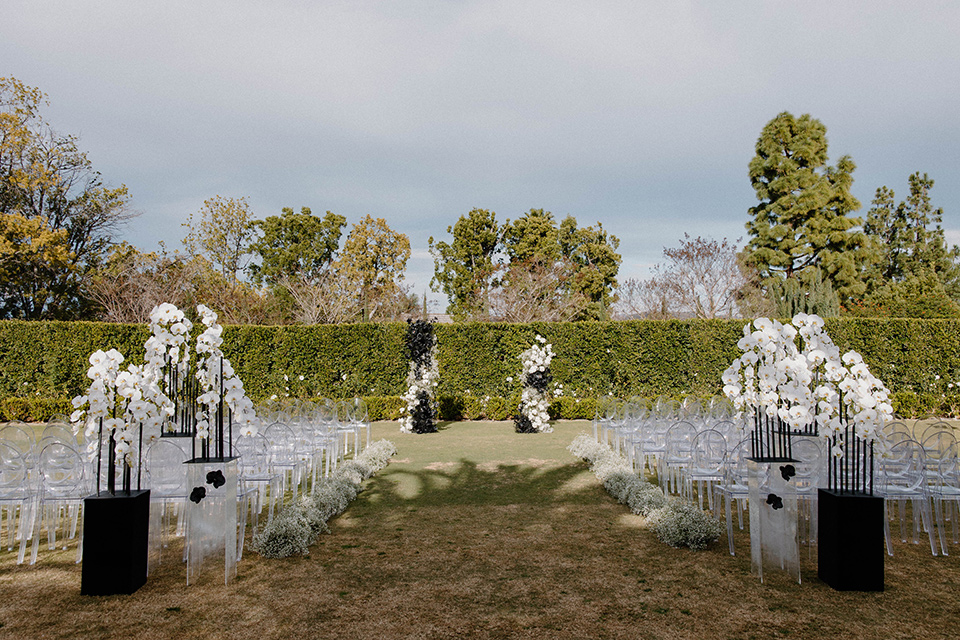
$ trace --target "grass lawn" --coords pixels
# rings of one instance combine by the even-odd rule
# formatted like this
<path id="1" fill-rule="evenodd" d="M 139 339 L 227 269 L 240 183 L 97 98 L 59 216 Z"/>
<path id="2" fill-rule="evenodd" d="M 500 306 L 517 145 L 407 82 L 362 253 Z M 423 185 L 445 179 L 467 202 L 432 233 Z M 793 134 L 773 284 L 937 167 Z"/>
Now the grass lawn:
<path id="1" fill-rule="evenodd" d="M 399 434 L 396 423 L 375 423 L 372 436 L 395 441 L 399 452 L 388 467 L 365 484 L 366 489 L 307 556 L 266 561 L 250 551 L 238 566 L 238 579 L 226 588 L 212 569 L 198 585 L 186 586 L 180 545 L 172 543 L 159 570 L 132 596 L 80 597 L 80 566 L 73 564 L 75 549 L 42 553 L 35 567 L 15 565 L 16 552 L 0 551 L 0 640 L 4 638 L 317 638 L 796 638 L 952 638 L 960 635 L 960 547 L 951 547 L 951 557 L 932 557 L 924 545 L 895 543 L 895 557 L 886 559 L 886 591 L 879 593 L 836 592 L 816 579 L 816 561 L 804 555 L 802 586 L 783 573 L 769 572 L 763 585 L 750 571 L 748 534 L 736 532 L 737 557 L 730 557 L 725 538 L 702 552 L 669 548 L 644 527 L 644 522 L 608 496 L 594 476 L 564 448 L 589 423 L 559 422 L 552 434 L 515 434 L 511 422 L 444 424 L 437 435 Z"/>

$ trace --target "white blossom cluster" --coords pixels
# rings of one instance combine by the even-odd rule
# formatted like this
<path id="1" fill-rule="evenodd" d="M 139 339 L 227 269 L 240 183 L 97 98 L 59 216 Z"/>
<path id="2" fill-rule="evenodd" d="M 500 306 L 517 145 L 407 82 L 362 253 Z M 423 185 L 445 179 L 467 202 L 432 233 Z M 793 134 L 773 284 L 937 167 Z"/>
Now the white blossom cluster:
<path id="1" fill-rule="evenodd" d="M 197 310 L 206 329 L 197 337 L 195 349 L 199 360 L 196 375 L 203 392 L 198 396 L 197 425 L 197 436 L 205 439 L 210 438 L 212 423 L 222 399 L 232 411 L 233 420 L 242 436 L 248 437 L 256 434 L 258 422 L 253 403 L 246 394 L 241 380 L 236 375 L 229 360 L 225 358 L 220 348 L 222 341 L 222 326 L 218 324 L 218 317 L 216 313 L 204 305 L 198 305 Z M 223 398 L 219 395 L 222 382 Z"/>
<path id="2" fill-rule="evenodd" d="M 189 339 L 193 326 L 192 322 L 185 316 L 184 312 L 171 303 L 163 303 L 153 308 L 150 314 L 150 326 L 152 335 L 145 343 L 146 354 L 144 362 L 160 371 L 169 362 L 173 364 L 185 364 L 190 360 Z"/>
<path id="3" fill-rule="evenodd" d="M 439 373 L 437 355 L 436 337 L 431 349 L 429 366 L 419 368 L 414 361 L 410 362 L 407 380 L 407 390 L 403 397 L 405 404 L 401 409 L 402 415 L 399 419 L 401 433 L 413 433 L 413 414 L 417 406 L 421 392 L 426 392 L 432 404 L 435 398 L 435 392 L 439 382 Z"/>
<path id="4" fill-rule="evenodd" d="M 131 466 L 136 458 L 141 426 L 145 437 L 148 441 L 158 437 L 163 424 L 174 411 L 174 404 L 162 391 L 157 373 L 151 365 L 138 366 L 129 365 L 125 371 L 120 369 L 125 357 L 114 348 L 106 352 L 99 350 L 90 355 L 87 376 L 92 382 L 86 394 L 74 398 L 72 402 L 75 410 L 71 416 L 75 432 L 83 428 L 88 442 L 87 453 L 92 460 L 97 456 L 99 440 L 95 437 L 101 425 L 107 433 L 114 435 L 116 459 Z"/>
<path id="5" fill-rule="evenodd" d="M 112 433 L 116 443 L 115 452 L 118 460 L 132 465 L 136 458 L 141 426 L 144 440 L 149 443 L 158 437 L 175 411 L 174 402 L 164 394 L 162 386 L 164 368 L 169 363 L 185 372 L 190 358 L 189 338 L 193 325 L 181 310 L 168 302 L 154 307 L 150 314 L 151 335 L 145 343 L 145 357 L 143 366 L 129 365 L 126 370 L 120 370 L 125 357 L 115 349 L 97 351 L 90 356 L 87 376 L 92 381 L 86 393 L 73 399 L 74 412 L 71 416 L 75 432 L 84 429 L 90 457 L 96 457 L 99 440 L 96 436 L 101 424 L 108 435 Z M 207 329 L 197 338 L 196 351 L 201 358 L 197 376 L 203 386 L 198 428 L 200 437 L 208 437 L 210 409 L 219 403 L 220 360 L 222 359 L 225 397 L 243 436 L 255 433 L 256 418 L 252 402 L 245 395 L 242 383 L 220 351 L 222 328 L 216 323 L 217 315 L 201 304 L 198 308 Z"/>
<path id="6" fill-rule="evenodd" d="M 525 378 L 530 373 L 546 371 L 549 367 L 555 354 L 552 352 L 552 345 L 547 343 L 546 339 L 540 335 L 536 335 L 536 341 L 540 344 L 535 344 L 520 354 L 520 358 L 522 363 L 522 374 Z"/>
<path id="7" fill-rule="evenodd" d="M 522 379 L 524 384 L 521 396 L 520 410 L 530 421 L 533 428 L 540 432 L 549 433 L 553 430 L 549 423 L 549 398 L 546 392 L 542 392 L 527 384 L 527 378 L 530 374 L 548 371 L 554 355 L 551 344 L 541 335 L 537 335 L 535 344 L 520 354 L 522 366 Z"/>
<path id="8" fill-rule="evenodd" d="M 784 325 L 774 320 L 759 318 L 745 326 L 738 346 L 744 353 L 732 363 L 723 374 L 724 394 L 731 399 L 739 412 L 761 409 L 770 417 L 778 417 L 795 430 L 816 423 L 823 437 L 837 436 L 844 429 L 840 409 L 843 404 L 859 438 L 872 441 L 877 437 L 880 427 L 891 419 L 893 414 L 888 391 L 881 381 L 871 374 L 859 353 L 852 351 L 842 355 L 825 330 L 823 319 L 815 315 L 799 314 L 789 323 Z M 842 456 L 842 443 L 832 451 L 835 456 Z"/>

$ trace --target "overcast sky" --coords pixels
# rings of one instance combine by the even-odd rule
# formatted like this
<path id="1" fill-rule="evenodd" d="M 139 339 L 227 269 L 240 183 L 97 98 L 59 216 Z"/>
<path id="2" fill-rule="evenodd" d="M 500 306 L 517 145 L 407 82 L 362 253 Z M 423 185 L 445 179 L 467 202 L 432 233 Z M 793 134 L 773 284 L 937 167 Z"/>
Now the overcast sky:
<path id="1" fill-rule="evenodd" d="M 140 216 L 127 229 L 124 238 L 144 249 L 181 247 L 183 221 L 213 195 L 248 198 L 258 219 L 300 206 L 345 215 L 351 225 L 369 213 L 410 237 L 413 250 L 406 280 L 418 294 L 427 289 L 434 269 L 426 247 L 428 237 L 447 238 L 446 228 L 474 207 L 494 210 L 501 222 L 536 207 L 575 217 L 582 226 L 600 222 L 621 240 L 621 278 L 639 277 L 684 235 L 743 238 L 748 208 L 757 202 L 746 173 L 760 129 L 780 112 L 809 113 L 827 126 L 831 162 L 848 153 L 857 164 L 853 190 L 866 211 L 877 187 L 887 184 L 903 199 L 909 174 L 919 170 L 936 180 L 932 195 L 953 243 L 960 240 L 960 2 L 715 1 L 390 1 L 81 1 L 4 0 L 0 6 L 0 73 L 40 88 L 50 97 L 45 116 L 61 132 L 80 135 L 82 147 L 110 185 L 127 184 Z"/>

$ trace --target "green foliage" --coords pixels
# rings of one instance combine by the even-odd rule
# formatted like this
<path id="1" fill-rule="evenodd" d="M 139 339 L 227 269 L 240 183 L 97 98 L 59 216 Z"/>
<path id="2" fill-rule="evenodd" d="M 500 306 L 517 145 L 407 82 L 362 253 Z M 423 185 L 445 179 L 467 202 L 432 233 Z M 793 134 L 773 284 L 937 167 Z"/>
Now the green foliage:
<path id="1" fill-rule="evenodd" d="M 893 283 L 903 282 L 911 276 L 920 276 L 926 273 L 934 273 L 951 299 L 960 301 L 960 267 L 956 264 L 960 251 L 955 245 L 948 250 L 941 225 L 943 210 L 932 206 L 929 193 L 935 182 L 926 175 L 918 172 L 909 176 L 910 197 L 895 206 L 895 192 L 885 186 L 878 188 L 863 229 L 877 251 L 878 259 L 868 271 L 868 284 L 874 289 Z"/>
<path id="2" fill-rule="evenodd" d="M 220 269 L 224 277 L 233 283 L 237 280 L 239 270 L 244 267 L 246 257 L 250 252 L 250 244 L 254 236 L 254 218 L 246 198 L 230 198 L 218 195 L 205 201 L 195 221 L 192 213 L 184 225 L 189 230 L 183 242 L 191 255 L 203 256 Z"/>
<path id="3" fill-rule="evenodd" d="M 0 265 L 0 318 L 45 319 L 69 319 L 89 316 L 96 309 L 87 292 L 87 277 L 96 269 L 123 223 L 134 216 L 128 208 L 129 196 L 126 186 L 106 187 L 74 136 L 60 134 L 40 115 L 41 107 L 47 104 L 44 93 L 13 78 L 0 78 Z"/>
<path id="4" fill-rule="evenodd" d="M 267 283 L 273 285 L 285 280 L 298 280 L 314 284 L 324 272 L 328 270 L 338 249 L 343 229 L 346 225 L 346 218 L 327 211 L 323 218 L 314 216 L 308 207 L 302 207 L 300 213 L 296 213 L 290 208 L 283 208 L 280 216 L 269 216 L 261 221 L 255 221 L 254 226 L 263 234 L 251 246 L 251 251 L 260 257 L 260 263 L 251 265 L 250 269 L 253 279 L 259 283 Z"/>
<path id="5" fill-rule="evenodd" d="M 342 277 L 350 283 L 351 293 L 361 299 L 365 319 L 376 318 L 378 309 L 390 305 L 389 301 L 403 296 L 401 285 L 404 278 L 406 263 L 411 254 L 409 238 L 404 234 L 393 231 L 383 218 L 373 218 L 368 214 L 358 223 L 354 225 L 346 239 L 339 259 L 334 267 Z"/>
<path id="6" fill-rule="evenodd" d="M 824 318 L 839 316 L 840 310 L 839 300 L 830 282 L 822 279 L 820 269 L 812 269 L 806 274 L 804 283 L 794 277 L 774 281 L 768 287 L 768 296 L 775 304 L 778 317 L 791 318 L 799 313 L 816 314 Z"/>
<path id="7" fill-rule="evenodd" d="M 465 216 L 461 216 L 453 226 L 446 229 L 454 236 L 451 242 L 440 241 L 435 243 L 432 236 L 429 240 L 430 251 L 434 258 L 435 274 L 431 284 L 435 289 L 446 294 L 450 301 L 447 311 L 457 320 L 485 316 L 487 299 L 497 268 L 494 257 L 501 247 L 501 231 L 494 212 L 475 208 Z"/>
<path id="8" fill-rule="evenodd" d="M 66 399 L 58 399 L 34 397 L 28 398 L 5 398 L 0 401 L 0 421 L 45 422 L 55 415 L 68 415 L 74 410 L 70 401 Z"/>
<path id="9" fill-rule="evenodd" d="M 750 209 L 751 220 L 746 225 L 750 239 L 744 251 L 748 266 L 756 267 L 763 278 L 789 278 L 804 270 L 819 267 L 830 282 L 841 300 L 862 295 L 865 288 L 861 275 L 867 255 L 865 234 L 853 229 L 863 221 L 849 215 L 861 206 L 850 192 L 855 164 L 849 156 L 842 156 L 834 167 L 827 166 L 826 126 L 806 113 L 798 118 L 784 111 L 765 126 L 756 144 L 756 154 L 749 166 L 750 180 L 760 203 Z"/>
<path id="10" fill-rule="evenodd" d="M 572 261 L 576 268 L 571 288 L 584 295 L 589 302 L 586 318 L 607 320 L 606 311 L 615 300 L 613 292 L 617 285 L 616 277 L 621 263 L 621 256 L 616 250 L 619 245 L 619 239 L 607 233 L 598 221 L 596 228 L 587 226 L 578 230 L 576 219 L 572 216 L 567 216 L 561 223 L 558 235 L 561 255 Z"/>
<path id="11" fill-rule="evenodd" d="M 436 326 L 440 380 L 441 416 L 445 421 L 462 417 L 508 418 L 516 411 L 520 389 L 520 354 L 541 334 L 552 344 L 556 356 L 550 366 L 555 382 L 563 385 L 564 395 L 553 402 L 552 416 L 570 418 L 592 418 L 596 398 L 610 394 L 620 398 L 694 395 L 705 398 L 720 393 L 722 371 L 741 353 L 735 344 L 742 334 L 743 320 L 674 320 L 539 324 L 470 323 Z M 260 403 L 272 397 L 333 398 L 365 397 L 373 419 L 394 419 L 402 403 L 408 364 L 404 353 L 405 323 L 285 326 L 226 326 L 222 350 L 232 362 L 251 398 Z M 0 321 L 0 398 L 34 398 L 69 399 L 85 390 L 89 355 L 97 349 L 117 348 L 133 364 L 142 361 L 147 326 L 100 323 Z M 827 331 L 841 350 L 858 350 L 872 370 L 893 391 L 944 396 L 948 382 L 960 382 L 960 320 L 933 320 L 843 317 L 827 319 Z"/>
<path id="12" fill-rule="evenodd" d="M 948 296 L 940 279 L 930 270 L 919 275 L 909 274 L 903 281 L 889 282 L 866 296 L 865 300 L 849 304 L 846 310 L 848 314 L 863 317 L 934 318 L 960 318 L 960 306 Z"/>

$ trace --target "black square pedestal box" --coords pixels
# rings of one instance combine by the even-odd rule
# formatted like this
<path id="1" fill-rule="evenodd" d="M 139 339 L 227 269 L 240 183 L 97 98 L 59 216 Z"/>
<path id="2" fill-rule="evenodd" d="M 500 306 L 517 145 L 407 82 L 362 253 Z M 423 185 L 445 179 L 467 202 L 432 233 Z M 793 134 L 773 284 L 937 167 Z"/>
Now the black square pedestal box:
<path id="1" fill-rule="evenodd" d="M 818 577 L 836 590 L 867 591 L 884 591 L 884 559 L 883 498 L 864 494 L 850 494 L 822 489 L 818 490 Z"/>
<path id="2" fill-rule="evenodd" d="M 92 595 L 132 594 L 145 584 L 147 576 L 150 494 L 149 490 L 112 494 L 105 492 L 84 499 L 83 528 L 84 542 L 81 582 L 81 595 Z"/>

